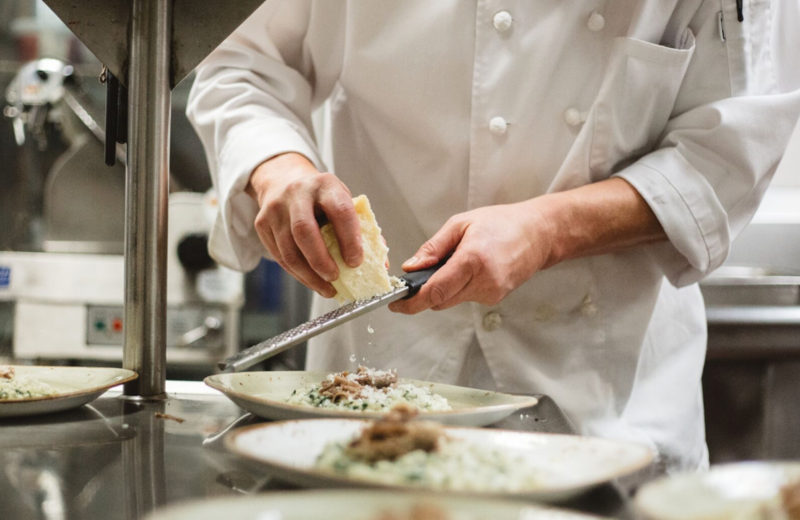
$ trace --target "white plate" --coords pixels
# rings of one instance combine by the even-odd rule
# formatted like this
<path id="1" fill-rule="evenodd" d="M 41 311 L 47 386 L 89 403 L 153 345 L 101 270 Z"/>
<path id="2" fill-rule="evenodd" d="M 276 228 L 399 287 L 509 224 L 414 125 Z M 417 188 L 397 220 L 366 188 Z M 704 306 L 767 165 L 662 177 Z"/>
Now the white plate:
<path id="1" fill-rule="evenodd" d="M 385 412 L 367 412 L 348 410 L 337 410 L 290 404 L 285 402 L 295 390 L 300 390 L 312 383 L 319 383 L 327 377 L 327 372 L 317 372 L 288 371 L 284 372 L 248 372 L 236 374 L 223 374 L 207 377 L 204 383 L 222 392 L 237 405 L 254 414 L 267 419 L 280 420 L 311 418 L 359 418 L 374 419 L 382 417 Z M 520 396 L 408 379 L 400 379 L 399 383 L 411 383 L 429 388 L 433 392 L 447 399 L 453 410 L 441 412 L 423 412 L 426 419 L 453 426 L 484 426 L 495 423 L 507 417 L 519 409 L 534 406 L 539 401 L 534 397 Z"/>
<path id="2" fill-rule="evenodd" d="M 129 370 L 113 368 L 80 367 L 13 366 L 17 375 L 25 375 L 51 385 L 58 393 L 52 396 L 18 399 L 0 400 L 0 418 L 15 417 L 53 413 L 79 407 L 96 399 L 110 388 L 136 379 L 139 375 Z"/>
<path id="3" fill-rule="evenodd" d="M 577 436 L 469 428 L 448 428 L 444 429 L 449 437 L 502 450 L 523 457 L 529 467 L 542 474 L 541 485 L 519 493 L 501 493 L 451 492 L 446 493 L 474 496 L 526 498 L 549 502 L 567 499 L 593 487 L 646 467 L 652 461 L 653 452 L 645 446 L 603 439 Z M 370 422 L 361 420 L 319 419 L 315 420 L 291 421 L 254 425 L 236 430 L 226 437 L 226 447 L 237 454 L 265 464 L 275 476 L 304 487 L 388 487 L 396 489 L 421 489 L 413 486 L 393 486 L 332 474 L 315 468 L 315 462 L 328 443 L 348 441 L 356 436 Z"/>
<path id="4" fill-rule="evenodd" d="M 648 518 L 654 520 L 709 520 L 765 518 L 760 512 L 765 504 L 771 502 L 776 503 L 780 489 L 785 485 L 800 480 L 800 463 L 749 462 L 716 466 L 707 472 L 676 475 L 655 481 L 643 487 L 636 496 L 635 505 Z"/>
<path id="5" fill-rule="evenodd" d="M 214 520 L 225 519 L 248 520 L 378 520 L 386 513 L 404 514 L 416 505 L 431 506 L 447 513 L 449 520 L 593 520 L 598 518 L 582 514 L 516 502 L 446 497 L 440 495 L 369 491 L 338 491 L 291 492 L 272 493 L 251 497 L 242 497 L 197 501 L 157 511 L 146 520 Z"/>

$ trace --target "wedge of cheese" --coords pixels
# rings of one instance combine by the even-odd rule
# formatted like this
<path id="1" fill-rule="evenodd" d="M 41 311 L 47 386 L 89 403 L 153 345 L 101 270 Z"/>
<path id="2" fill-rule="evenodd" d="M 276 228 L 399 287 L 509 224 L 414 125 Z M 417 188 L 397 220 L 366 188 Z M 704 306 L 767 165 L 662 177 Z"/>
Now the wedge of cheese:
<path id="1" fill-rule="evenodd" d="M 342 303 L 366 299 L 388 292 L 401 282 L 396 277 L 390 277 L 385 265 L 387 261 L 389 249 L 383 242 L 380 228 L 366 196 L 362 195 L 352 199 L 359 219 L 364 257 L 362 264 L 355 268 L 349 267 L 344 261 L 332 226 L 329 222 L 321 228 L 323 238 L 328 249 L 336 263 L 339 270 L 339 276 L 337 280 L 331 283 L 337 292 L 336 299 Z"/>

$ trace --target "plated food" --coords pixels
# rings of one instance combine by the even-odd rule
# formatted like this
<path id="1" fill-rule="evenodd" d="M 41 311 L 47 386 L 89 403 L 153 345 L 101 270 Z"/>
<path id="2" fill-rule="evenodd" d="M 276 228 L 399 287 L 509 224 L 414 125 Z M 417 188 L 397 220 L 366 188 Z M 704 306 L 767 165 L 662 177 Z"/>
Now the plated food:
<path id="1" fill-rule="evenodd" d="M 57 394 L 56 390 L 50 385 L 46 383 L 28 375 L 18 374 L 14 366 L 0 366 L 0 400 L 23 399 L 30 398 L 45 397 Z"/>
<path id="2" fill-rule="evenodd" d="M 406 405 L 400 405 L 392 410 L 383 420 L 374 423 L 349 442 L 333 441 L 325 446 L 316 463 L 316 468 L 336 475 L 379 482 L 389 485 L 418 487 L 459 491 L 500 492 L 519 492 L 536 488 L 543 475 L 533 467 L 528 466 L 522 453 L 505 450 L 495 445 L 486 445 L 448 436 L 440 424 L 426 421 L 414 421 L 415 410 Z"/>
<path id="3" fill-rule="evenodd" d="M 286 403 L 321 408 L 361 411 L 386 411 L 399 404 L 410 405 L 421 411 L 447 411 L 452 409 L 446 398 L 432 392 L 430 388 L 412 383 L 399 383 L 396 370 L 382 371 L 360 366 L 355 373 L 347 371 L 331 374 L 319 383 L 311 383 L 302 389 L 293 391 L 290 397 L 286 399 Z"/>
<path id="4" fill-rule="evenodd" d="M 371 421 L 334 419 L 275 422 L 242 428 L 229 434 L 225 440 L 227 448 L 242 456 L 262 463 L 270 474 L 301 486 L 316 487 L 382 487 L 400 489 L 435 490 L 443 493 L 475 496 L 524 498 L 545 501 L 565 500 L 595 486 L 644 468 L 651 462 L 653 455 L 649 447 L 598 438 L 471 428 L 442 427 L 431 423 L 408 423 L 404 417 L 394 417 L 377 425 Z"/>
<path id="5" fill-rule="evenodd" d="M 800 520 L 800 463 L 747 462 L 716 466 L 707 472 L 676 475 L 650 483 L 642 488 L 635 498 L 636 507 L 650 520 Z"/>
<path id="6" fill-rule="evenodd" d="M 569 511 L 515 502 L 460 497 L 456 498 L 422 493 L 411 494 L 382 491 L 337 490 L 333 491 L 309 491 L 272 493 L 248 497 L 220 498 L 193 502 L 170 507 L 156 511 L 146 520 L 218 520 L 222 518 L 234 518 L 238 520 L 461 520 L 591 520 L 595 517 Z"/>
<path id="7" fill-rule="evenodd" d="M 76 408 L 94 400 L 110 388 L 138 378 L 136 373 L 129 370 L 112 368 L 24 366 L 2 366 L 0 372 L 0 418 L 44 414 Z"/>
<path id="8" fill-rule="evenodd" d="M 465 426 L 485 426 L 500 421 L 520 409 L 536 405 L 537 397 L 513 395 L 402 378 L 393 372 L 364 369 L 345 376 L 320 372 L 251 372 L 213 375 L 207 378 L 204 383 L 222 392 L 239 406 L 261 417 L 277 420 L 330 417 L 380 418 L 395 404 L 402 402 L 412 404 L 423 411 L 427 419 L 445 424 Z M 370 378 L 374 384 L 365 384 Z"/>

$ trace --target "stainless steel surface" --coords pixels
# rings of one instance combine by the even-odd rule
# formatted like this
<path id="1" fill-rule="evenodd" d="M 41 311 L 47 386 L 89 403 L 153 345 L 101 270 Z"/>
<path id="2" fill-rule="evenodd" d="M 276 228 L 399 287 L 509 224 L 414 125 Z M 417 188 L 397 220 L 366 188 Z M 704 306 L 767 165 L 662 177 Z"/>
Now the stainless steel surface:
<path id="1" fill-rule="evenodd" d="M 172 9 L 172 0 L 133 0 L 130 31 L 129 110 L 128 146 L 129 154 L 126 195 L 125 261 L 125 338 L 123 366 L 139 373 L 139 379 L 125 386 L 126 395 L 157 396 L 163 395 L 166 376 L 166 307 L 169 144 L 171 91 L 170 84 Z"/>
<path id="2" fill-rule="evenodd" d="M 129 55 L 128 50 L 128 30 L 131 13 L 130 0 L 43 0 L 47 5 L 112 73 L 120 79 L 127 78 L 127 73 Z M 127 85 L 127 80 L 122 82 Z"/>
<path id="3" fill-rule="evenodd" d="M 215 48 L 255 10 L 262 4 L 264 0 L 239 0 L 222 4 L 216 0 L 170 0 L 174 5 L 174 17 L 173 34 L 170 38 L 170 51 L 174 59 L 170 75 L 170 87 L 174 87 L 182 80 Z M 128 85 L 126 72 L 135 68 L 129 62 L 127 31 L 131 17 L 129 1 L 121 0 L 45 0 L 46 4 L 59 16 L 72 31 L 123 84 Z"/>
<path id="4" fill-rule="evenodd" d="M 231 372 L 241 371 L 303 342 L 324 332 L 392 302 L 403 298 L 409 291 L 409 287 L 401 287 L 383 295 L 379 295 L 367 300 L 353 302 L 325 314 L 242 351 L 226 359 L 217 365 L 220 370 Z"/>
<path id="5" fill-rule="evenodd" d="M 705 409 L 707 437 L 712 464 L 748 460 L 787 460 L 800 458 L 800 445 L 797 441 L 800 431 L 800 416 L 796 412 L 800 404 L 800 363 L 796 360 L 781 360 L 773 358 L 739 360 L 731 359 L 710 360 L 706 365 L 703 379 L 703 392 L 708 405 Z"/>
<path id="6" fill-rule="evenodd" d="M 724 265 L 712 274 L 702 282 L 703 295 L 708 307 L 755 306 L 795 306 L 800 305 L 800 275 L 797 271 L 784 269 L 778 270 L 760 267 L 733 265 Z"/>
<path id="7" fill-rule="evenodd" d="M 137 436 L 122 446 L 122 466 L 137 468 L 137 472 L 124 472 L 122 481 L 127 505 L 126 515 L 127 519 L 139 519 L 166 504 L 166 471 L 165 450 L 166 420 L 156 414 L 165 414 L 167 402 L 152 403 L 149 411 L 141 416 L 137 431 Z"/>
<path id="8" fill-rule="evenodd" d="M 175 0 L 175 14 L 173 46 L 173 86 L 181 82 L 191 71 L 265 1 L 263 0 L 239 0 L 222 4 L 217 0 Z"/>
<path id="9" fill-rule="evenodd" d="M 795 419 L 800 397 L 797 383 L 800 372 L 800 266 L 800 224 L 788 211 L 781 219 L 775 216 L 783 210 L 767 202 L 762 209 L 773 216 L 757 218 L 734 242 L 727 263 L 700 284 L 707 307 L 708 337 L 707 359 L 703 375 L 703 391 L 705 402 L 706 436 L 712 463 L 760 459 L 786 459 L 800 457 L 800 421 Z"/>
<path id="10" fill-rule="evenodd" d="M 800 306 L 789 307 L 785 306 L 733 306 L 729 307 L 707 307 L 707 319 L 710 325 L 800 325 Z"/>
<path id="11" fill-rule="evenodd" d="M 2 422 L 0 441 L 0 494 L 2 498 L 2 518 L 17 520 L 65 519 L 136 520 L 159 506 L 188 500 L 256 493 L 267 493 L 289 489 L 288 485 L 274 479 L 266 469 L 229 454 L 223 447 L 223 436 L 232 429 L 262 421 L 249 414 L 245 414 L 229 400 L 198 382 L 169 382 L 167 388 L 170 398 L 163 402 L 136 403 L 121 399 L 112 391 L 92 404 L 70 412 Z M 619 518 L 635 518 L 624 487 L 609 484 L 562 506 Z M 556 428 L 563 413 L 545 396 L 536 407 L 521 411 L 523 422 L 505 425 L 513 429 L 570 433 Z M 158 418 L 157 414 L 168 414 L 173 418 Z M 553 405 L 541 409 L 542 403 Z"/>

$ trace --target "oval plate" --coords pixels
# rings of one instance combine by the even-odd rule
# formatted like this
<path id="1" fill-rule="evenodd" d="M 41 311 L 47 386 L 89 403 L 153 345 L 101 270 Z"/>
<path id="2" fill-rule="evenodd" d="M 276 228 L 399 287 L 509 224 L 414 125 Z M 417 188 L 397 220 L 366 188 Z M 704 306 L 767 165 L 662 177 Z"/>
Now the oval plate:
<path id="1" fill-rule="evenodd" d="M 526 465 L 542 474 L 541 485 L 524 491 L 510 493 L 436 490 L 441 493 L 492 498 L 521 498 L 549 502 L 566 500 L 596 486 L 634 472 L 649 465 L 654 457 L 652 451 L 645 446 L 604 439 L 578 436 L 470 428 L 449 427 L 445 429 L 447 436 L 483 446 L 504 450 L 525 458 Z M 391 485 L 333 474 L 316 468 L 315 463 L 323 449 L 330 442 L 345 442 L 356 436 L 370 422 L 361 420 L 320 419 L 260 424 L 237 429 L 225 438 L 226 447 L 237 454 L 265 465 L 273 475 L 303 487 L 381 487 L 401 490 L 422 489 L 411 485 Z"/>
<path id="2" fill-rule="evenodd" d="M 58 412 L 79 407 L 96 399 L 110 388 L 136 379 L 139 375 L 132 371 L 124 369 L 95 367 L 57 367 L 35 366 L 13 366 L 16 374 L 30 377 L 51 385 L 58 393 L 52 396 L 20 399 L 0 399 L 0 418 L 20 417 Z"/>
<path id="3" fill-rule="evenodd" d="M 745 462 L 715 466 L 709 472 L 681 474 L 661 479 L 647 484 L 636 494 L 635 504 L 645 517 L 654 520 L 725 520 L 733 518 L 774 518 L 762 510 L 767 505 L 776 506 L 780 504 L 779 499 L 780 489 L 787 484 L 800 482 L 800 463 Z"/>
<path id="4" fill-rule="evenodd" d="M 207 385 L 223 393 L 240 407 L 260 417 L 273 420 L 284 420 L 314 418 L 355 418 L 376 419 L 381 417 L 387 412 L 366 412 L 350 410 L 337 410 L 290 404 L 285 402 L 295 390 L 303 389 L 309 384 L 322 382 L 329 374 L 325 372 L 286 371 L 282 372 L 250 372 L 209 376 L 204 380 Z M 506 418 L 519 409 L 536 405 L 538 401 L 535 397 L 514 395 L 409 379 L 399 379 L 399 383 L 410 383 L 425 387 L 447 399 L 453 410 L 441 412 L 422 412 L 425 419 L 456 426 L 486 426 Z"/>
<path id="5" fill-rule="evenodd" d="M 388 518 L 387 514 L 406 515 L 415 507 L 431 507 L 446 514 L 449 520 L 598 520 L 598 517 L 556 509 L 511 502 L 492 500 L 445 497 L 439 495 L 370 491 L 300 491 L 273 493 L 251 497 L 234 497 L 197 501 L 170 507 L 156 512 L 146 520 L 218 520 L 222 518 L 234 518 L 238 520 L 376 520 Z"/>

